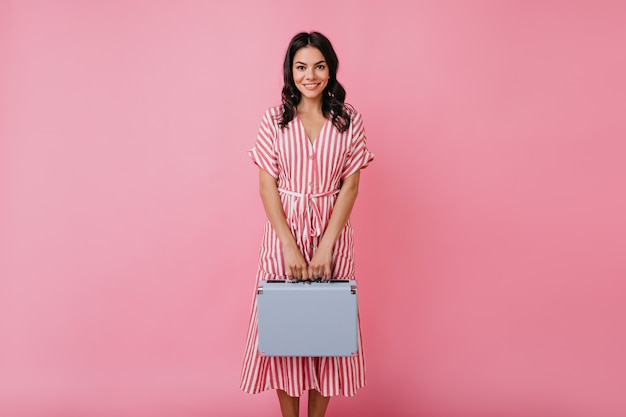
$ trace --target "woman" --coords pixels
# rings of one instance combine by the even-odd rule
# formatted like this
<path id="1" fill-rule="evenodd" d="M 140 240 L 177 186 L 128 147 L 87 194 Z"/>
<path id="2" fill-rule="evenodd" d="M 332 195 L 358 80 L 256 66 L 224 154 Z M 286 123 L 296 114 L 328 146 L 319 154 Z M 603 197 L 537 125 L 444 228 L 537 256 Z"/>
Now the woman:
<path id="1" fill-rule="evenodd" d="M 282 92 L 282 105 L 268 109 L 264 115 L 255 146 L 249 153 L 254 163 L 259 166 L 260 192 L 267 218 L 262 242 L 257 280 L 290 279 L 309 280 L 354 279 L 353 234 L 349 219 L 357 194 L 361 169 L 366 167 L 374 157 L 367 148 L 361 115 L 345 103 L 345 90 L 337 80 L 338 59 L 329 40 L 319 32 L 303 33 L 291 39 L 284 61 L 284 86 Z M 256 393 L 269 389 L 276 389 L 283 417 L 298 416 L 299 397 L 308 390 L 308 417 L 324 416 L 330 397 L 336 395 L 352 396 L 365 384 L 364 365 L 360 336 L 358 354 L 351 357 L 263 357 L 258 354 L 256 310 L 253 306 L 240 388 L 249 393 Z"/>

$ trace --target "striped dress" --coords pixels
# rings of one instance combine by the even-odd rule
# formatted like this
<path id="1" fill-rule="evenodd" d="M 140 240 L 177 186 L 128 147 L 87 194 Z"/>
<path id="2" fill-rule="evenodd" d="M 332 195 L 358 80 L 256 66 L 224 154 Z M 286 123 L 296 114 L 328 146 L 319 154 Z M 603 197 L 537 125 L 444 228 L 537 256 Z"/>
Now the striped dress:
<path id="1" fill-rule="evenodd" d="M 308 139 L 301 121 L 297 116 L 282 130 L 277 121 L 282 112 L 280 106 L 268 109 L 264 115 L 254 148 L 248 153 L 255 164 L 266 171 L 276 179 L 286 217 L 297 243 L 307 262 L 310 262 L 329 220 L 342 180 L 368 165 L 374 157 L 368 150 L 362 120 L 359 113 L 351 110 L 351 125 L 343 134 L 337 130 L 330 120 L 326 121 L 317 139 L 312 144 Z M 257 393 L 270 389 L 281 389 L 294 398 L 308 390 L 316 389 L 324 396 L 353 396 L 365 383 L 365 365 L 359 331 L 359 354 L 349 357 L 264 357 L 259 354 L 257 346 L 257 308 L 253 300 L 241 381 L 241 389 L 249 393 Z M 286 275 L 281 244 L 269 222 L 266 220 L 261 247 L 257 280 L 285 279 Z M 353 231 L 349 220 L 335 244 L 332 265 L 332 277 L 340 279 L 355 279 L 353 248 Z"/>

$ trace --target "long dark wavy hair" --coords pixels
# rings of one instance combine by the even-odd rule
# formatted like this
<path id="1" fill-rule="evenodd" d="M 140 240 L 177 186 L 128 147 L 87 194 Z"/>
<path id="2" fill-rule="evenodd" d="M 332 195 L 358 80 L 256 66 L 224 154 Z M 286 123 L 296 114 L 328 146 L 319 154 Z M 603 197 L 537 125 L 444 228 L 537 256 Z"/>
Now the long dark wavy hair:
<path id="1" fill-rule="evenodd" d="M 330 78 L 322 96 L 322 110 L 324 117 L 330 118 L 334 126 L 342 133 L 350 126 L 350 106 L 345 104 L 346 91 L 338 81 L 336 76 L 339 62 L 331 43 L 322 33 L 314 32 L 301 32 L 293 37 L 288 47 L 283 66 L 284 84 L 282 91 L 282 114 L 279 121 L 279 126 L 284 129 L 295 116 L 297 107 L 302 95 L 295 85 L 293 78 L 293 60 L 297 50 L 310 45 L 320 50 L 324 57 L 328 66 Z"/>

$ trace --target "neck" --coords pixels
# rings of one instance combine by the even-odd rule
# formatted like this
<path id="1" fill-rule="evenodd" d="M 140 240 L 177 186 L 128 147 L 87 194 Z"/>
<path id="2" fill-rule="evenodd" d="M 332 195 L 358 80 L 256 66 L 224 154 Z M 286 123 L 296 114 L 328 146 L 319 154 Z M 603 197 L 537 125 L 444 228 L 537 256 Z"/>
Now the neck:
<path id="1" fill-rule="evenodd" d="M 322 114 L 322 98 L 320 97 L 316 99 L 309 99 L 305 97 L 301 97 L 301 99 L 297 107 L 297 111 L 301 113 L 317 113 Z"/>

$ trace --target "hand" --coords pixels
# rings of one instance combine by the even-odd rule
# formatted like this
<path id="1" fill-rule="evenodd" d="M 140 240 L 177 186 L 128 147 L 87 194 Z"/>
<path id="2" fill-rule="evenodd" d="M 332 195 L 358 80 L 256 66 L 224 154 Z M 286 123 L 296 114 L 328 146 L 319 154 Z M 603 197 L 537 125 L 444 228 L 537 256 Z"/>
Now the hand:
<path id="1" fill-rule="evenodd" d="M 308 267 L 308 272 L 311 279 L 315 279 L 320 278 L 323 280 L 330 280 L 332 276 L 331 275 L 332 255 L 333 251 L 332 247 L 323 246 L 319 246 L 316 251 Z"/>
<path id="2" fill-rule="evenodd" d="M 308 280 L 309 276 L 306 262 L 302 254 L 296 245 L 291 246 L 287 246 L 283 248 L 283 253 L 284 257 L 286 274 L 288 279 L 295 279 Z"/>

